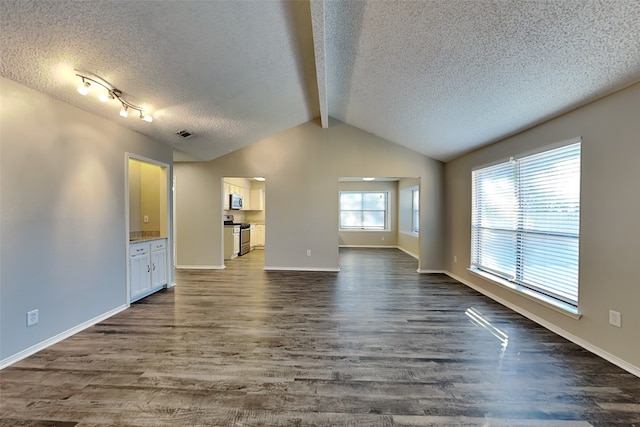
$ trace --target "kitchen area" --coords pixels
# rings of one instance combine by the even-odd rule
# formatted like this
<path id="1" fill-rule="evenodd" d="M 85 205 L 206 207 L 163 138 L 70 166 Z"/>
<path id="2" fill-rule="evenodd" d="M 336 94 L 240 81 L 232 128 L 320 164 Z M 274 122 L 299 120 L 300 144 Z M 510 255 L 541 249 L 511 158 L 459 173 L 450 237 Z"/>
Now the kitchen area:
<path id="1" fill-rule="evenodd" d="M 265 246 L 265 179 L 260 177 L 247 178 L 225 177 L 223 181 L 223 197 L 222 204 L 223 208 L 224 242 L 224 260 L 230 260 L 247 254 L 253 250 L 263 250 Z"/>

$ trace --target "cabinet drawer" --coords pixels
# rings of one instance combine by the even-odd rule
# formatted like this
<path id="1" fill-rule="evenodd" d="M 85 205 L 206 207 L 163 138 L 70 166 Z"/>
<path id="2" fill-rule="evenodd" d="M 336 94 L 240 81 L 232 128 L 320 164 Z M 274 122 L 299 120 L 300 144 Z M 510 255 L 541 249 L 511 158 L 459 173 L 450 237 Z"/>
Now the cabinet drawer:
<path id="1" fill-rule="evenodd" d="M 157 240 L 150 242 L 151 246 L 151 250 L 154 251 L 158 250 L 165 249 L 167 245 L 167 240 L 165 239 L 160 239 L 162 240 Z"/>
<path id="2" fill-rule="evenodd" d="M 130 256 L 134 256 L 148 253 L 149 251 L 149 244 L 147 243 L 138 243 L 130 245 Z"/>

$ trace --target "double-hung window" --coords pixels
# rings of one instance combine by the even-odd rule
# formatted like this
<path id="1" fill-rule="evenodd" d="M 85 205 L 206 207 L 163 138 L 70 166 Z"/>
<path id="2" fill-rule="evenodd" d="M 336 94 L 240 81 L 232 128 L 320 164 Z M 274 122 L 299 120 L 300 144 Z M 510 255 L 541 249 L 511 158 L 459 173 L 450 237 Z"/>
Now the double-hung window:
<path id="1" fill-rule="evenodd" d="M 368 192 L 340 191 L 340 229 L 345 230 L 386 230 L 387 226 L 388 196 L 387 192 Z"/>
<path id="2" fill-rule="evenodd" d="M 496 277 L 541 299 L 552 299 L 577 307 L 578 301 L 579 245 L 581 142 L 578 142 L 472 171 L 472 220 L 471 269 Z"/>

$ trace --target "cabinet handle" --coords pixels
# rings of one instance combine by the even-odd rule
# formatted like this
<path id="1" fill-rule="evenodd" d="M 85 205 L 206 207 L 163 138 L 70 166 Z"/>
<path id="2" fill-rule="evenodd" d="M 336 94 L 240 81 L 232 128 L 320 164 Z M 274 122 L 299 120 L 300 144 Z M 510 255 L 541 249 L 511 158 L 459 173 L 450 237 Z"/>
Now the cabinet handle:
<path id="1" fill-rule="evenodd" d="M 154 262 L 153 265 L 153 269 L 155 272 L 156 267 Z"/>
<path id="2" fill-rule="evenodd" d="M 150 267 L 148 264 L 148 272 L 150 272 Z"/>

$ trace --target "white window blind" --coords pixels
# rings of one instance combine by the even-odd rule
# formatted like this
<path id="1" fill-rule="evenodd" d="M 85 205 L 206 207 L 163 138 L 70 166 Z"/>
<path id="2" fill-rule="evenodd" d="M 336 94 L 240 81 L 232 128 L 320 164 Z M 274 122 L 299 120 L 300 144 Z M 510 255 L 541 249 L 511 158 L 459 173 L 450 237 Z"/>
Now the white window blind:
<path id="1" fill-rule="evenodd" d="M 579 142 L 529 156 L 476 170 L 472 174 L 472 222 L 471 267 L 499 277 L 539 293 L 577 307 L 578 300 L 579 227 L 580 211 L 580 162 L 581 146 Z"/>

